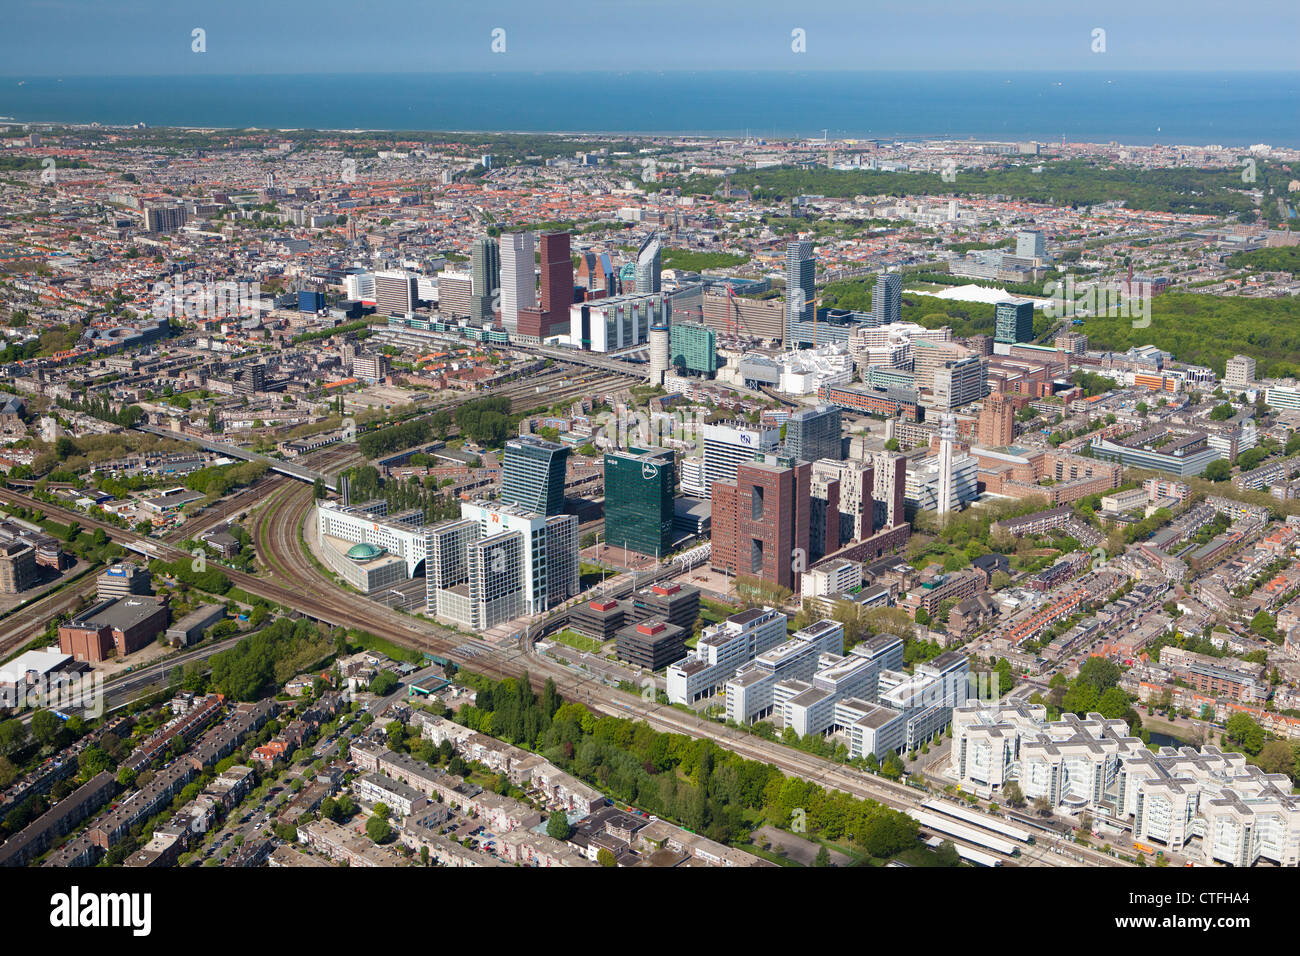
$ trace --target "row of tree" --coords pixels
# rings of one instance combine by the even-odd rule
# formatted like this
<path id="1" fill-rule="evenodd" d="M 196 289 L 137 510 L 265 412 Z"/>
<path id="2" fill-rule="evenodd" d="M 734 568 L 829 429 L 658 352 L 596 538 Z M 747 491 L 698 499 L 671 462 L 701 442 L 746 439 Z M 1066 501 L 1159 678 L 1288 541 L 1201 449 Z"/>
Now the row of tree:
<path id="1" fill-rule="evenodd" d="M 463 705 L 454 718 L 464 725 L 536 751 L 560 767 L 626 803 L 671 820 L 722 843 L 746 844 L 754 827 L 765 823 L 833 841 L 847 840 L 874 857 L 886 858 L 916 845 L 920 830 L 913 819 L 873 801 L 858 799 L 802 779 L 786 777 L 776 767 L 746 759 L 707 740 L 658 732 L 640 721 L 595 715 L 579 702 L 564 702 L 549 679 L 539 697 L 525 677 L 496 683 L 478 678 L 476 705 Z"/>

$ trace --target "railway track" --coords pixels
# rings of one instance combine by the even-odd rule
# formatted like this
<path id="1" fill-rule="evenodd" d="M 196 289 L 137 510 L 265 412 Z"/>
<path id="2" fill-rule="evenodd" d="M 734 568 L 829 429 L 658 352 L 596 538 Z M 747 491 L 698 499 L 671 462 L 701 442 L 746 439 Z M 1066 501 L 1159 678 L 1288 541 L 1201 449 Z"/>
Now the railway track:
<path id="1" fill-rule="evenodd" d="M 161 536 L 162 540 L 173 543 L 190 539 L 248 509 L 293 479 L 283 475 L 269 473 L 262 478 L 228 498 L 224 499 L 211 508 L 186 521 L 180 527 Z"/>

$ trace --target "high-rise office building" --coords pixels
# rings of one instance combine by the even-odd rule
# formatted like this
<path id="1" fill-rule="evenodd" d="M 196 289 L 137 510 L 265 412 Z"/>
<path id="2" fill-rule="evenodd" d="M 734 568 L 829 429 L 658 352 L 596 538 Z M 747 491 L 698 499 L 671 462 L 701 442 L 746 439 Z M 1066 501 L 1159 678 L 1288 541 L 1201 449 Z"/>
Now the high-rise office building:
<path id="1" fill-rule="evenodd" d="M 437 295 L 439 316 L 444 320 L 471 317 L 474 307 L 473 280 L 470 274 L 443 271 L 437 279 Z"/>
<path id="2" fill-rule="evenodd" d="M 1033 330 L 1033 304 L 1028 302 L 1003 301 L 995 305 L 995 342 L 1012 344 L 1032 341 L 1034 337 Z"/>
<path id="3" fill-rule="evenodd" d="M 841 543 L 841 517 L 840 512 L 841 492 L 839 479 L 822 472 L 811 471 L 810 475 L 809 508 L 809 563 L 816 561 L 838 550 Z"/>
<path id="4" fill-rule="evenodd" d="M 501 285 L 501 268 L 499 244 L 495 238 L 484 237 L 475 240 L 472 247 L 471 262 L 472 292 L 470 318 L 474 325 L 490 326 L 494 323 L 495 301 Z"/>
<path id="5" fill-rule="evenodd" d="M 674 504 L 676 473 L 674 453 L 670 449 L 653 449 L 607 452 L 604 461 L 605 504 L 605 541 L 609 546 L 661 557 L 670 553 L 673 539 Z"/>
<path id="6" fill-rule="evenodd" d="M 637 250 L 635 270 L 635 292 L 640 293 L 652 293 L 661 291 L 661 259 L 662 245 L 658 237 L 657 230 L 653 230 L 642 242 Z"/>
<path id="7" fill-rule="evenodd" d="M 580 592 L 579 525 L 577 515 L 560 514 L 547 517 L 545 522 L 547 573 L 547 597 L 548 607 L 556 607 Z"/>
<path id="8" fill-rule="evenodd" d="M 579 254 L 580 258 L 577 276 L 578 283 L 587 287 L 589 299 L 595 297 L 596 292 L 608 296 L 618 295 L 619 289 L 617 277 L 609 254 L 587 251 Z"/>
<path id="9" fill-rule="evenodd" d="M 701 323 L 687 322 L 673 322 L 670 326 L 670 363 L 676 372 L 683 375 L 696 375 L 711 378 L 715 375 L 718 367 L 717 348 L 717 334 L 715 330 Z"/>
<path id="10" fill-rule="evenodd" d="M 569 447 L 530 435 L 526 435 L 506 441 L 500 495 L 501 500 L 544 516 L 561 514 L 564 510 L 566 465 Z"/>
<path id="11" fill-rule="evenodd" d="M 992 448 L 1007 446 L 1014 440 L 1016 407 L 1010 396 L 999 392 L 988 396 L 979 417 L 977 427 L 977 440 L 980 445 Z"/>
<path id="12" fill-rule="evenodd" d="M 568 335 L 570 330 L 570 311 L 574 301 L 574 272 L 571 254 L 570 234 L 565 231 L 542 234 L 540 244 L 541 276 L 539 304 L 536 308 L 519 310 L 518 333 L 523 341 L 540 341 L 552 335 Z"/>
<path id="13" fill-rule="evenodd" d="M 753 460 L 756 454 L 776 453 L 780 439 L 779 429 L 773 427 L 753 426 L 746 423 L 727 424 L 706 424 L 702 427 L 703 459 L 705 494 L 710 496 L 712 485 L 717 481 L 735 479 L 738 465 Z"/>
<path id="14" fill-rule="evenodd" d="M 502 234 L 499 248 L 501 269 L 501 319 L 503 328 L 512 334 L 518 331 L 520 310 L 534 308 L 536 300 L 536 274 L 533 235 L 528 232 Z"/>
<path id="15" fill-rule="evenodd" d="M 461 503 L 462 518 L 473 519 L 479 526 L 479 540 L 517 531 L 523 538 L 520 556 L 524 593 L 523 614 L 540 613 L 572 596 L 577 582 L 577 555 L 576 516 L 566 515 L 548 517 L 511 504 L 483 501 L 470 501 Z M 551 580 L 551 570 L 557 569 L 553 587 Z"/>
<path id="16" fill-rule="evenodd" d="M 1255 380 L 1257 364 L 1253 357 L 1238 354 L 1226 362 L 1225 367 L 1224 384 L 1233 388 L 1245 389 Z"/>
<path id="17" fill-rule="evenodd" d="M 787 245 L 786 266 L 786 324 L 785 333 L 787 341 L 794 342 L 796 323 L 812 322 L 815 312 L 815 264 L 812 241 L 793 241 Z"/>
<path id="18" fill-rule="evenodd" d="M 907 474 L 906 469 L 907 459 L 904 455 L 887 451 L 870 451 L 865 457 L 871 462 L 873 469 L 873 515 L 872 526 L 873 532 L 905 523 L 905 511 Z"/>
<path id="19" fill-rule="evenodd" d="M 825 406 L 818 408 L 805 408 L 791 414 L 787 420 L 784 453 L 794 459 L 811 462 L 821 459 L 841 460 L 843 456 L 843 443 L 841 435 L 841 409 L 837 406 Z"/>
<path id="20" fill-rule="evenodd" d="M 811 464 L 773 457 L 769 460 L 750 461 L 738 466 L 735 478 L 713 483 L 711 567 L 725 573 L 751 577 L 795 591 L 799 591 L 799 576 L 809 565 L 811 518 L 810 493 Z"/>
<path id="21" fill-rule="evenodd" d="M 838 483 L 838 511 L 840 516 L 838 538 L 841 545 L 869 538 L 873 532 L 874 514 L 873 498 L 875 485 L 873 465 L 868 462 L 856 460 L 841 461 L 823 459 L 812 462 L 812 484 L 815 490 L 819 485 L 828 487 L 831 480 Z"/>
<path id="22" fill-rule="evenodd" d="M 1042 231 L 1028 230 L 1017 233 L 1015 257 L 1029 259 L 1041 259 L 1046 257 L 1045 239 Z"/>
<path id="23" fill-rule="evenodd" d="M 674 306 L 669 295 L 662 293 L 639 294 L 632 293 L 611 297 L 604 297 L 578 304 L 569 310 L 567 332 L 571 343 L 587 351 L 611 352 L 651 342 L 651 330 L 658 328 L 667 332 L 667 339 L 661 339 L 659 353 L 650 357 L 666 363 L 670 356 L 665 351 L 671 347 L 670 315 Z"/>
<path id="24" fill-rule="evenodd" d="M 901 322 L 901 308 L 902 276 L 897 273 L 883 273 L 878 275 L 872 292 L 872 324 L 876 327 Z"/>
<path id="25" fill-rule="evenodd" d="M 435 617 L 480 631 L 514 619 L 555 607 L 579 592 L 577 516 L 559 515 L 547 518 L 513 506 L 493 502 L 475 501 L 462 503 L 462 518 L 426 529 L 427 607 Z"/>
<path id="26" fill-rule="evenodd" d="M 975 355 L 969 355 L 964 358 L 946 362 L 933 373 L 933 406 L 940 409 L 958 408 L 983 398 L 987 387 L 987 369 L 982 359 Z"/>
<path id="27" fill-rule="evenodd" d="M 167 206 L 147 206 L 144 211 L 144 223 L 145 231 L 151 234 L 162 234 L 175 232 L 181 229 L 185 224 L 187 217 L 185 209 L 177 204 Z"/>
<path id="28" fill-rule="evenodd" d="M 402 269 L 375 273 L 376 312 L 381 316 L 399 315 L 403 316 L 414 310 L 417 302 L 417 276 Z"/>
<path id="29" fill-rule="evenodd" d="M 670 370 L 670 325 L 666 309 L 652 321 L 649 331 L 649 384 L 662 387 L 665 375 Z"/>

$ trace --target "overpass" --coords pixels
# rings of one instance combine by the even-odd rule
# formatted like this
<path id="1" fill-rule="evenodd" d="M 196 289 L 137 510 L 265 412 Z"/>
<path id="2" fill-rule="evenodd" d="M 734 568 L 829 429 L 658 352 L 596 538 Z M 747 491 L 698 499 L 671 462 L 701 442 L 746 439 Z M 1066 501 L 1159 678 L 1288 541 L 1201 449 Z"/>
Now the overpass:
<path id="1" fill-rule="evenodd" d="M 307 467 L 253 452 L 231 443 L 204 439 L 188 434 L 148 425 L 138 424 L 133 426 L 136 430 L 163 437 L 196 445 L 206 450 L 246 461 L 253 461 L 265 463 L 270 471 L 312 484 L 318 479 L 324 482 L 326 488 L 332 491 L 337 491 L 337 480 L 335 476 L 326 474 Z"/>
<path id="2" fill-rule="evenodd" d="M 573 364 L 585 366 L 641 379 L 648 375 L 648 364 L 622 360 L 603 353 L 599 353 L 564 347 L 520 344 L 513 341 L 509 344 L 510 349 Z"/>

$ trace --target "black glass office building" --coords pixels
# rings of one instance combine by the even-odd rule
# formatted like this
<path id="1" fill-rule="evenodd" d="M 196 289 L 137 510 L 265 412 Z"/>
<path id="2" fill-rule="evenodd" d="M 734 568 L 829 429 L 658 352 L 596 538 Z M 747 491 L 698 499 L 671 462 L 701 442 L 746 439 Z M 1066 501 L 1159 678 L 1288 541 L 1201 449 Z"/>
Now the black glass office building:
<path id="1" fill-rule="evenodd" d="M 1032 341 L 1034 337 L 1033 330 L 1033 304 L 1029 302 L 1016 302 L 1007 301 L 997 303 L 995 307 L 995 342 L 1012 344 Z"/>

